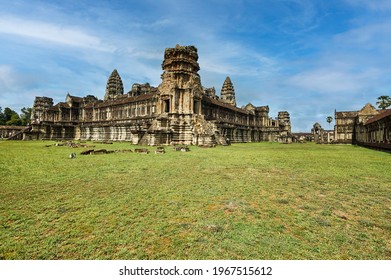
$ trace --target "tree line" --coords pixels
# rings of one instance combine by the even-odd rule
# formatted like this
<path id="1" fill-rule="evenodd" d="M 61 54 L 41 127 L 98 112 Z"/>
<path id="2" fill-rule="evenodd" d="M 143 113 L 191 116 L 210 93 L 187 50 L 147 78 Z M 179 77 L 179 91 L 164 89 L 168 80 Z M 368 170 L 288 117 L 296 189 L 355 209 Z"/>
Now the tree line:
<path id="1" fill-rule="evenodd" d="M 1 106 L 0 109 L 0 125 L 19 126 L 26 126 L 30 124 L 30 123 L 32 108 L 28 107 L 23 107 L 20 114 L 8 107 L 4 108 L 4 111 Z"/>

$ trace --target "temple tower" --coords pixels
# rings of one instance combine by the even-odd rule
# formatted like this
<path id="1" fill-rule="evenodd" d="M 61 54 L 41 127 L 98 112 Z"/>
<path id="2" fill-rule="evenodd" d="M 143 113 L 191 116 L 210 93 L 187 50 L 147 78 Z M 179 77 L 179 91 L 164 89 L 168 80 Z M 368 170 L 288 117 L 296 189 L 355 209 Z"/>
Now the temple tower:
<path id="1" fill-rule="evenodd" d="M 291 125 L 290 116 L 289 112 L 285 111 L 278 112 L 279 129 L 280 133 L 279 137 L 279 141 L 285 143 L 291 143 L 292 139 L 291 130 Z"/>
<path id="2" fill-rule="evenodd" d="M 222 87 L 221 94 L 221 98 L 220 100 L 225 103 L 229 104 L 236 107 L 235 93 L 233 85 L 231 80 L 230 77 L 227 77 L 224 82 Z"/>
<path id="3" fill-rule="evenodd" d="M 105 95 L 104 100 L 108 100 L 117 98 L 119 96 L 123 95 L 124 91 L 122 80 L 119 74 L 115 68 L 109 77 L 106 86 L 106 91 Z"/>
<path id="4" fill-rule="evenodd" d="M 193 140 L 193 133 L 194 123 L 201 113 L 201 99 L 204 92 L 201 83 L 200 77 L 198 73 L 199 69 L 197 48 L 193 46 L 181 46 L 178 45 L 174 48 L 166 48 L 162 65 L 163 73 L 161 77 L 163 82 L 158 86 L 159 92 L 158 100 L 156 109 L 156 113 L 161 116 L 158 119 L 158 126 L 162 128 L 164 127 L 168 130 L 172 132 L 170 142 L 174 144 L 191 144 Z"/>
<path id="5" fill-rule="evenodd" d="M 290 114 L 286 111 L 280 111 L 279 113 L 278 111 L 278 116 L 279 124 L 283 131 L 287 131 L 287 132 L 291 133 L 291 127 Z"/>
<path id="6" fill-rule="evenodd" d="M 157 110 L 158 113 L 199 114 L 200 112 L 200 101 L 203 90 L 198 72 L 200 68 L 198 62 L 198 58 L 197 49 L 193 46 L 180 46 L 178 45 L 174 48 L 168 48 L 165 50 L 164 59 L 162 66 L 163 71 L 161 85 L 159 86 L 160 98 Z"/>
<path id="7" fill-rule="evenodd" d="M 53 106 L 53 100 L 52 98 L 44 97 L 35 97 L 31 115 L 31 122 L 32 124 L 39 123 L 47 118 L 46 114 L 48 109 Z"/>

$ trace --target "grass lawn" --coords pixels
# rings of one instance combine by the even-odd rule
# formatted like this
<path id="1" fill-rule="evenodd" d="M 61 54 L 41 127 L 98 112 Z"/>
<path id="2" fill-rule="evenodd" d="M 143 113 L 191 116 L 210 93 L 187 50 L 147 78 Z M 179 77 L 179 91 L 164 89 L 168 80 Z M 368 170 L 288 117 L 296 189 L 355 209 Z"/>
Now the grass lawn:
<path id="1" fill-rule="evenodd" d="M 166 154 L 158 155 L 152 154 L 120 153 L 100 155 L 79 155 L 83 148 L 73 149 L 68 147 L 44 146 L 55 142 L 32 141 L 28 142 L 4 141 L 0 143 L 0 259 L 391 259 L 391 154 L 348 145 L 284 144 L 269 143 L 235 144 L 231 146 L 208 149 L 193 147 L 189 153 L 175 152 L 168 146 Z M 96 144 L 96 148 L 117 149 L 135 149 L 128 143 Z M 77 159 L 68 159 L 71 152 L 77 152 Z"/>

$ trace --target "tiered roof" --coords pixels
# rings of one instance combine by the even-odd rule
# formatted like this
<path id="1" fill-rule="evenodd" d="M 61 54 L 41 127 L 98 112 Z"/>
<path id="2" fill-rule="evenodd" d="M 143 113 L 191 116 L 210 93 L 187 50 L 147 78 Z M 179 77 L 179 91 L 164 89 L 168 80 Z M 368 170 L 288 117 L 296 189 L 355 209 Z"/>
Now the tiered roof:
<path id="1" fill-rule="evenodd" d="M 236 106 L 235 93 L 233 85 L 231 80 L 230 77 L 226 77 L 226 78 L 223 84 L 221 92 L 221 101 L 232 105 L 235 106 Z"/>
<path id="2" fill-rule="evenodd" d="M 123 95 L 124 91 L 122 80 L 119 74 L 115 68 L 108 79 L 106 87 L 106 93 L 104 99 L 104 100 L 113 99 L 117 97 L 119 95 Z"/>

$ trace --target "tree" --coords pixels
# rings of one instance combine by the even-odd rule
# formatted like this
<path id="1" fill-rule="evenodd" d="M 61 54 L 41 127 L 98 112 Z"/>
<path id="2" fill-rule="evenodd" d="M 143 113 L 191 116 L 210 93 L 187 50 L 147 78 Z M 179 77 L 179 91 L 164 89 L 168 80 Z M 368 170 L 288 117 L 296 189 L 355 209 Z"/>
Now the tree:
<path id="1" fill-rule="evenodd" d="M 20 115 L 9 107 L 5 107 L 4 112 L 0 106 L 0 125 L 8 125 L 21 126 L 21 125 L 25 126 L 29 124 L 31 118 L 32 108 L 26 107 L 28 108 L 24 107 L 21 109 L 21 113 Z"/>
<path id="2" fill-rule="evenodd" d="M 31 118 L 32 108 L 28 107 L 23 107 L 21 110 L 20 118 L 21 120 L 21 124 L 25 126 L 29 124 L 31 120 Z"/>
<path id="3" fill-rule="evenodd" d="M 22 121 L 19 116 L 18 114 L 14 114 L 10 117 L 12 118 L 6 122 L 6 126 L 7 125 L 19 126 L 22 125 Z"/>
<path id="4" fill-rule="evenodd" d="M 4 110 L 3 115 L 4 115 L 4 119 L 5 123 L 10 120 L 11 120 L 12 115 L 17 114 L 17 113 L 8 107 L 7 106 Z"/>
<path id="5" fill-rule="evenodd" d="M 21 121 L 19 115 L 14 111 L 8 107 L 7 106 L 4 110 L 3 114 L 3 118 L 4 124 L 9 125 L 21 125 Z"/>
<path id="6" fill-rule="evenodd" d="M 4 125 L 5 123 L 5 117 L 3 112 L 2 111 L 2 107 L 0 107 L 0 125 Z"/>
<path id="7" fill-rule="evenodd" d="M 380 96 L 376 99 L 380 101 L 376 102 L 376 105 L 378 105 L 378 108 L 383 109 L 383 110 L 386 109 L 391 106 L 391 98 L 388 96 Z"/>
<path id="8" fill-rule="evenodd" d="M 333 120 L 334 119 L 330 116 L 329 115 L 326 119 L 326 120 L 329 124 L 329 127 L 330 125 Z"/>

